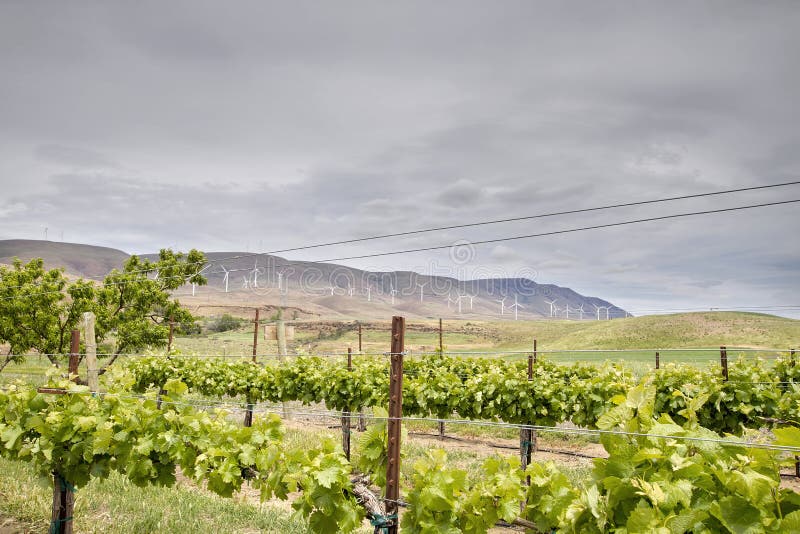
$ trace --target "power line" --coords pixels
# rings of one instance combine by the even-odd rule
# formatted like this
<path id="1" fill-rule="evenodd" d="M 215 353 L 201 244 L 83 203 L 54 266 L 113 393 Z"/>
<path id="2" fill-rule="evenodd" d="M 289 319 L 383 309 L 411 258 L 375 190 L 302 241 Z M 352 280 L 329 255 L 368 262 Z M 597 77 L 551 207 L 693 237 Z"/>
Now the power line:
<path id="1" fill-rule="evenodd" d="M 346 244 L 427 233 L 439 231 L 472 227 L 527 220 L 582 213 L 625 207 L 629 207 L 712 196 L 795 185 L 800 185 L 800 181 L 789 182 L 703 193 L 632 202 L 613 204 L 595 207 L 515 217 L 452 225 L 441 226 L 415 230 L 393 233 L 308 245 L 277 250 L 265 253 L 272 254 L 297 251 L 336 245 Z"/>
<path id="2" fill-rule="evenodd" d="M 673 219 L 685 217 L 720 213 L 795 203 L 800 202 L 800 198 L 792 200 L 781 201 L 710 210 L 691 212 L 617 222 L 539 233 L 475 241 L 471 241 L 470 245 L 478 245 L 558 235 L 591 230 L 622 226 L 655 221 Z M 333 258 L 315 261 L 320 263 L 377 257 L 436 250 L 452 248 L 453 245 L 441 245 L 437 246 L 424 247 L 379 253 Z"/>
<path id="3" fill-rule="evenodd" d="M 531 234 L 475 241 L 470 242 L 471 245 L 479 245 L 550 236 L 629 225 L 694 216 L 731 212 L 766 207 L 790 204 L 800 202 L 800 199 L 789 200 L 732 207 L 675 214 L 602 224 Z M 450 244 L 378 253 L 313 260 L 316 263 L 327 263 L 337 261 L 372 258 L 412 253 L 448 249 L 454 246 Z M 103 287 L 128 284 L 129 280 L 115 283 L 104 283 Z M 35 295 L 62 293 L 59 290 L 50 292 L 36 293 Z M 0 300 L 6 300 L 18 298 L 23 298 L 23 296 L 2 297 Z M 294 264 L 290 262 L 276 265 L 274 266 L 290 266 Z M 250 257 L 268 254 L 264 253 L 249 254 Z M 163 279 L 186 277 L 174 277 L 164 277 Z M 34 295 L 25 295 L 29 297 Z"/>
<path id="4" fill-rule="evenodd" d="M 191 262 L 186 265 L 209 263 L 209 264 L 273 254 L 298 251 L 331 246 L 428 233 L 438 231 L 481 226 L 566 215 L 645 205 L 721 195 L 790 186 L 800 184 L 800 180 L 795 181 L 740 188 L 663 198 L 612 204 L 594 207 L 537 214 L 508 218 L 426 228 L 414 230 L 320 243 L 262 252 L 241 254 L 210 260 L 206 262 Z M 144 269 L 137 271 L 128 271 L 129 273 L 138 272 L 150 272 L 155 269 Z M 228 272 L 245 271 L 249 269 L 235 269 Z"/>

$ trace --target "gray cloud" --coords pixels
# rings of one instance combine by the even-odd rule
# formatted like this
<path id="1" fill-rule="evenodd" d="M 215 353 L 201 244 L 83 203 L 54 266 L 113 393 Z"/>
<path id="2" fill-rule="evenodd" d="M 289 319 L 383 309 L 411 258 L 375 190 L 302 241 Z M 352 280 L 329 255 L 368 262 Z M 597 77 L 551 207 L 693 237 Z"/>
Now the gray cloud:
<path id="1" fill-rule="evenodd" d="M 627 3 L 536 4 L 511 1 L 499 7 L 486 2 L 287 4 L 245 1 L 232 10 L 214 2 L 140 2 L 122 5 L 88 3 L 3 3 L 0 14 L 0 238 L 41 237 L 44 225 L 69 239 L 146 252 L 168 245 L 216 250 L 278 248 L 408 229 L 507 217 L 786 180 L 800 174 L 798 93 L 800 76 L 790 53 L 799 46 L 800 7 L 790 2 L 726 4 L 726 9 L 694 3 L 631 5 Z M 771 304 L 797 292 L 800 244 L 790 238 L 800 227 L 792 208 L 787 207 L 476 247 L 477 258 L 458 269 L 516 270 L 525 264 L 537 270 L 538 282 L 554 282 L 625 305 L 645 307 Z M 299 258 L 318 259 L 542 232 L 640 217 L 797 197 L 794 189 L 500 225 L 299 253 Z M 363 267 L 431 270 L 450 261 L 447 251 L 352 262 Z"/>

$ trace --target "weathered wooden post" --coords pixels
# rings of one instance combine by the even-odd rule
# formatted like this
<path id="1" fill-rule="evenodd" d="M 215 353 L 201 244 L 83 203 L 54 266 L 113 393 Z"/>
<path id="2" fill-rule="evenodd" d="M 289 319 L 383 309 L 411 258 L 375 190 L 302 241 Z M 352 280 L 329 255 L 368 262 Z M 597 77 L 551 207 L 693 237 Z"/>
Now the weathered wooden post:
<path id="1" fill-rule="evenodd" d="M 342 432 L 342 447 L 347 459 L 350 460 L 351 454 L 351 411 L 343 411 L 341 420 Z M 348 346 L 347 357 L 347 367 L 348 371 L 352 371 L 352 348 Z"/>
<path id="2" fill-rule="evenodd" d="M 168 351 L 169 353 L 172 349 L 174 334 L 174 325 L 173 318 L 174 317 L 170 316 L 169 321 L 169 330 L 168 347 Z"/>
<path id="3" fill-rule="evenodd" d="M 59 472 L 53 471 L 53 498 L 52 507 L 51 524 L 49 532 L 53 534 L 73 534 L 73 519 L 74 503 L 75 499 L 73 486 L 67 482 Z"/>
<path id="4" fill-rule="evenodd" d="M 728 372 L 728 362 L 726 346 L 720 346 L 720 361 L 721 363 L 723 380 L 727 382 L 729 377 Z"/>
<path id="5" fill-rule="evenodd" d="M 96 318 L 94 312 L 83 312 L 84 337 L 86 350 L 85 356 L 87 368 L 87 383 L 91 391 L 95 392 L 99 391 L 99 385 L 96 348 L 95 325 Z"/>
<path id="6" fill-rule="evenodd" d="M 438 331 L 439 341 L 439 353 L 442 357 L 444 355 L 443 346 L 443 329 L 442 320 L 443 319 L 439 318 L 439 327 Z M 439 438 L 443 440 L 445 437 L 446 428 L 445 430 L 445 422 L 442 420 L 438 420 L 438 428 Z"/>
<path id="7" fill-rule="evenodd" d="M 71 338 L 69 359 L 68 368 L 68 372 L 74 382 L 79 383 L 79 378 L 78 376 L 80 359 L 80 335 L 79 330 L 75 329 L 71 331 Z"/>
<path id="8" fill-rule="evenodd" d="M 536 438 L 534 431 L 530 428 L 520 428 L 520 455 L 521 467 L 523 472 L 531 462 L 534 445 Z M 534 352 L 528 354 L 527 378 L 529 382 L 533 380 L 533 366 L 537 351 L 537 344 L 534 338 Z"/>
<path id="9" fill-rule="evenodd" d="M 655 369 L 660 369 L 660 355 L 658 351 L 656 351 L 655 354 Z"/>
<path id="10" fill-rule="evenodd" d="M 284 358 L 288 353 L 286 335 L 286 328 L 285 323 L 282 319 L 278 319 L 276 323 L 276 332 L 279 354 L 278 358 L 280 362 L 283 362 Z M 292 419 L 288 411 L 286 403 L 282 402 L 282 415 L 285 420 Z"/>
<path id="11" fill-rule="evenodd" d="M 259 312 L 260 312 L 259 308 L 255 308 L 254 331 L 253 343 L 252 356 L 252 361 L 257 364 L 257 349 L 260 323 L 259 318 Z"/>
<path id="12" fill-rule="evenodd" d="M 397 515 L 398 514 L 400 463 L 401 439 L 402 397 L 403 364 L 404 346 L 405 320 L 400 316 L 394 316 L 392 322 L 392 331 L 390 361 L 390 381 L 389 388 L 388 433 L 387 454 L 388 458 L 386 482 L 386 505 L 388 524 L 385 531 L 389 534 L 397 534 L 399 523 Z"/>

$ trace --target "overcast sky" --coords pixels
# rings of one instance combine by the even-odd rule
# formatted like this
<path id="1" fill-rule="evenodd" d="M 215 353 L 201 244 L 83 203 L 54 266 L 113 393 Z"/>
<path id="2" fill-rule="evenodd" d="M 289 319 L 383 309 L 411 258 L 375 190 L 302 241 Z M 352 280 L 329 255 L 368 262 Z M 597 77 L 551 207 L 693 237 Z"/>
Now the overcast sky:
<path id="1" fill-rule="evenodd" d="M 0 10 L 0 238 L 41 239 L 46 226 L 52 239 L 103 245 L 145 253 L 168 246 L 216 251 L 262 251 L 388 232 L 797 180 L 800 175 L 800 68 L 800 3 L 796 2 L 283 2 L 55 2 L 3 1 Z M 366 269 L 405 269 L 462 276 L 526 274 L 539 282 L 565 285 L 632 310 L 729 306 L 800 305 L 800 204 L 475 247 L 469 262 L 455 265 L 447 251 L 345 262 Z M 461 230 L 286 255 L 311 260 L 532 233 L 673 213 L 800 198 L 800 185 L 768 191 Z"/>

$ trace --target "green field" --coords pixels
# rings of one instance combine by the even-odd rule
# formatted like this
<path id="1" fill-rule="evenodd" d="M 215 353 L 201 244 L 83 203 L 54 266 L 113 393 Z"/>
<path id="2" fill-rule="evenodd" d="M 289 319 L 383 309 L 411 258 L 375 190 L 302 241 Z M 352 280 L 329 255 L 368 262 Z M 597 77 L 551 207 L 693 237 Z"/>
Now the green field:
<path id="1" fill-rule="evenodd" d="M 767 359 L 800 345 L 800 321 L 764 314 L 733 312 L 704 312 L 639 317 L 604 321 L 445 321 L 443 338 L 446 352 L 476 353 L 475 356 L 493 356 L 513 359 L 526 358 L 536 338 L 540 357 L 566 362 L 584 361 L 589 362 L 615 361 L 630 365 L 637 371 L 655 367 L 655 349 L 660 349 L 661 366 L 671 362 L 703 365 L 719 361 L 719 346 L 727 345 L 729 361 L 735 362 L 738 357 Z M 356 322 L 336 323 L 325 321 L 297 323 L 295 339 L 289 342 L 289 354 L 343 354 L 350 348 L 357 351 L 358 341 Z M 184 354 L 252 358 L 253 326 L 246 325 L 234 331 L 193 336 L 176 337 L 174 347 Z M 408 321 L 405 340 L 407 352 L 421 356 L 438 348 L 438 321 Z M 368 353 L 383 353 L 389 349 L 390 324 L 386 322 L 366 322 L 362 332 L 362 349 Z M 12 380 L 17 372 L 34 380 L 45 372 L 49 362 L 44 358 L 31 355 L 23 364 L 10 364 L 0 375 L 0 382 Z M 258 350 L 261 359 L 278 353 L 276 341 L 265 341 L 260 334 Z"/>

